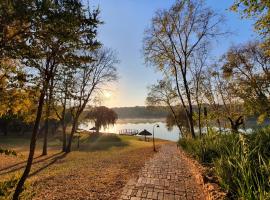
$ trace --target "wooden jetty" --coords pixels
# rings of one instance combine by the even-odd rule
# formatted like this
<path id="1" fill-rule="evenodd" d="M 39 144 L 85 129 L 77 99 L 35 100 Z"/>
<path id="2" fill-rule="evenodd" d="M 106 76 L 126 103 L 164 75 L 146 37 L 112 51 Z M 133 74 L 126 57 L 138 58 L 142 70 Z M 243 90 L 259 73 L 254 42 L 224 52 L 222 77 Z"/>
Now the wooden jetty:
<path id="1" fill-rule="evenodd" d="M 133 135 L 137 135 L 139 133 L 138 130 L 134 129 L 121 129 L 123 130 L 119 130 L 119 135 L 131 135 L 132 136 Z"/>

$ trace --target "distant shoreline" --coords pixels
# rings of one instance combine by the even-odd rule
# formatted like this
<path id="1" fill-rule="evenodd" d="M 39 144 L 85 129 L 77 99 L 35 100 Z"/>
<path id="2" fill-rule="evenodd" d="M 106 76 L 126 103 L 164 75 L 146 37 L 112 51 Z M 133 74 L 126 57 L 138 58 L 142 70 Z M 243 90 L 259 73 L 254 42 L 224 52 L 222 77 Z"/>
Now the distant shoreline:
<path id="1" fill-rule="evenodd" d="M 141 123 L 149 123 L 162 122 L 166 122 L 166 119 L 164 118 L 119 118 L 116 123 L 119 124 L 134 123 L 132 124 Z"/>

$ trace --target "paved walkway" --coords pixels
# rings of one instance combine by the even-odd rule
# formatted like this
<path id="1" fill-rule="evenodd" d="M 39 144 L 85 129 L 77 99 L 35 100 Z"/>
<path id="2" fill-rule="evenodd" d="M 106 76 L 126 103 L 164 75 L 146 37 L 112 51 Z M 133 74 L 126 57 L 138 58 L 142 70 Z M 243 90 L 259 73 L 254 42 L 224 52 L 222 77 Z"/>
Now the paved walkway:
<path id="1" fill-rule="evenodd" d="M 123 190 L 120 200 L 138 200 L 142 199 L 169 200 L 204 200 L 206 199 L 201 185 L 196 182 L 195 178 L 190 171 L 188 165 L 183 158 L 181 160 L 181 155 L 175 144 L 167 144 L 162 146 L 157 154 L 155 154 L 153 158 L 147 162 L 137 178 L 129 181 Z"/>

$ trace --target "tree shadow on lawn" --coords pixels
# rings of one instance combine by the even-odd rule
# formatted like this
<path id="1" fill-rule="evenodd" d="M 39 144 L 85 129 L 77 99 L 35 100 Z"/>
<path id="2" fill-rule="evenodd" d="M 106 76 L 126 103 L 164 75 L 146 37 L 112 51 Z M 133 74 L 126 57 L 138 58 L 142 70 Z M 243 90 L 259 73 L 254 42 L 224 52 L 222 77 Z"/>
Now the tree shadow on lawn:
<path id="1" fill-rule="evenodd" d="M 66 157 L 67 155 L 68 154 L 63 152 L 59 154 L 55 157 L 48 163 L 44 165 L 36 170 L 34 172 L 30 173 L 29 177 L 33 176 L 37 174 L 45 169 L 51 165 L 57 162 L 57 161 L 62 159 Z"/>
<path id="2" fill-rule="evenodd" d="M 92 133 L 94 134 L 90 134 L 89 137 L 82 141 L 82 143 L 80 146 L 79 151 L 86 151 L 90 152 L 95 151 L 103 151 L 108 150 L 113 147 L 121 147 L 128 146 L 129 144 L 129 142 L 123 140 L 115 134 L 100 134 Z"/>
<path id="3" fill-rule="evenodd" d="M 33 162 L 33 166 L 39 163 L 46 162 L 46 161 L 51 159 L 52 161 L 45 165 L 46 167 L 44 169 L 50 165 L 54 163 L 58 160 L 61 159 L 66 156 L 66 153 L 60 152 L 53 154 L 49 156 L 44 157 L 46 158 L 38 159 L 39 158 L 43 156 L 37 156 Z M 4 175 L 10 173 L 18 171 L 25 168 L 26 161 L 22 161 L 24 162 L 20 162 L 13 165 L 11 165 L 2 169 L 0 169 L 0 175 Z M 9 171 L 6 171 L 7 170 Z"/>
<path id="4" fill-rule="evenodd" d="M 130 142 L 124 141 L 121 138 L 114 134 L 91 134 L 85 139 L 81 141 L 82 143 L 79 149 L 77 150 L 82 151 L 90 152 L 99 151 L 103 151 L 108 150 L 113 147 L 121 147 L 128 146 Z M 41 167 L 40 167 L 30 174 L 30 176 L 36 175 L 36 174 L 45 169 L 51 165 L 64 158 L 67 154 L 62 152 L 58 152 L 49 156 L 47 156 L 43 158 L 41 156 L 37 156 L 33 162 L 33 166 L 34 166 L 40 163 Z M 6 174 L 15 172 L 25 168 L 26 161 L 22 161 L 6 167 L 1 169 L 0 170 L 0 175 L 4 175 Z M 76 142 L 76 140 L 75 139 L 74 142 L 74 146 Z M 73 149 L 76 151 L 76 148 Z"/>

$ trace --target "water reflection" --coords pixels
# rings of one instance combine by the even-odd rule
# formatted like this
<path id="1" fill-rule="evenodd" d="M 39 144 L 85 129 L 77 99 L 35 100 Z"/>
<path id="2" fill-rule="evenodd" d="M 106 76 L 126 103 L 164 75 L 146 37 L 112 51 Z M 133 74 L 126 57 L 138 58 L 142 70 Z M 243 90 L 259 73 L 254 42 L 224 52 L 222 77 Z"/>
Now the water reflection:
<path id="1" fill-rule="evenodd" d="M 147 121 L 143 122 L 142 118 L 141 120 L 131 121 L 131 122 L 123 120 L 120 121 L 113 126 L 108 127 L 107 129 L 103 129 L 103 128 L 99 131 L 103 132 L 120 134 L 118 132 L 124 129 L 129 129 L 138 130 L 139 132 L 145 129 L 150 132 L 152 133 L 153 131 L 153 126 L 157 124 L 159 124 L 159 128 L 155 127 L 155 137 L 158 138 L 173 141 L 178 141 L 179 137 L 179 131 L 176 126 L 170 131 L 167 130 L 166 124 L 164 121 L 156 122 L 155 120 L 151 121 Z M 94 124 L 89 122 L 80 125 L 79 128 L 87 130 L 91 129 L 94 125 Z M 251 134 L 253 129 L 252 128 L 248 128 L 246 129 L 239 129 L 239 132 Z M 230 131 L 230 129 L 226 128 L 222 128 L 222 133 L 225 133 Z M 207 133 L 207 128 L 203 126 L 202 131 L 203 133 Z M 218 132 L 220 128 L 216 127 L 212 127 L 212 129 Z M 199 129 L 195 127 L 195 131 L 198 135 Z"/>
<path id="2" fill-rule="evenodd" d="M 159 124 L 159 128 L 155 127 L 154 132 L 155 130 L 155 137 L 158 138 L 173 141 L 177 141 L 179 138 L 179 130 L 175 127 L 170 131 L 167 130 L 166 125 L 164 122 L 148 122 L 144 123 L 140 122 L 142 123 L 117 123 L 113 126 L 108 127 L 110 128 L 105 129 L 101 129 L 101 132 L 114 133 L 118 134 L 120 130 L 127 129 L 134 129 L 140 131 L 144 130 L 145 129 L 152 133 L 154 125 Z M 79 128 L 83 129 L 88 130 L 94 126 L 93 123 L 83 123 L 85 124 L 81 124 Z"/>

